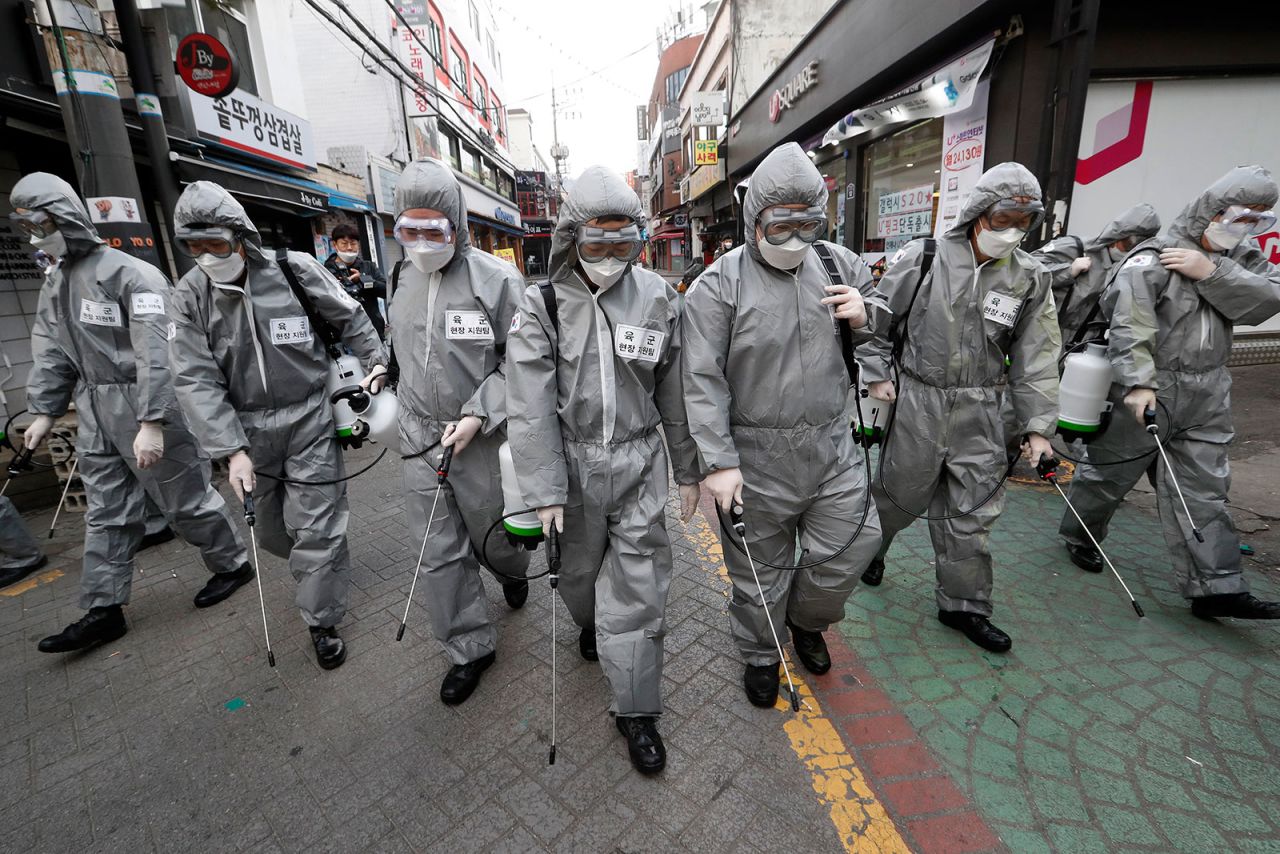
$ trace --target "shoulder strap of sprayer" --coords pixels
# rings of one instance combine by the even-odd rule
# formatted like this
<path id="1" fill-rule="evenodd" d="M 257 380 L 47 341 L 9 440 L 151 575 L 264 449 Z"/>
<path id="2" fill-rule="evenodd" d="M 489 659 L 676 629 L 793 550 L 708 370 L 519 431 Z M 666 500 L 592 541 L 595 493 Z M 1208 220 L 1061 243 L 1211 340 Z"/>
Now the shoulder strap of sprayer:
<path id="1" fill-rule="evenodd" d="M 1087 338 L 1090 328 L 1106 321 L 1101 319 L 1103 297 L 1106 292 L 1114 283 L 1119 272 L 1135 253 L 1130 253 L 1125 259 L 1114 267 L 1103 288 L 1097 295 L 1093 305 L 1083 321 L 1076 330 L 1069 345 L 1064 348 L 1067 352 L 1075 351 Z M 1146 247 L 1143 251 L 1154 251 L 1158 253 L 1158 247 Z"/>
<path id="2" fill-rule="evenodd" d="M 852 331 L 847 323 L 835 321 L 840 339 L 841 354 L 849 376 L 851 384 L 856 384 L 858 380 L 858 367 L 854 354 L 854 349 L 852 341 Z M 821 262 L 827 275 L 833 286 L 843 286 L 845 282 L 832 254 L 829 245 L 823 241 L 816 241 L 813 245 L 814 250 Z"/>
<path id="3" fill-rule="evenodd" d="M 334 328 L 316 313 L 312 300 L 302 287 L 294 270 L 288 259 L 288 249 L 277 249 L 276 260 L 278 265 L 305 314 L 312 329 L 320 338 L 327 352 L 331 358 L 337 359 L 340 352 L 339 347 L 340 337 Z"/>
<path id="4" fill-rule="evenodd" d="M 550 280 L 537 282 L 544 303 L 548 319 L 557 336 L 559 335 L 558 304 L 556 298 L 554 286 Z"/>
<path id="5" fill-rule="evenodd" d="M 906 343 L 907 331 L 907 322 L 922 286 L 930 273 L 936 252 L 936 240 L 932 238 L 924 238 L 919 277 L 906 311 L 899 317 L 895 317 L 891 323 L 888 335 L 891 345 L 892 361 L 899 362 Z"/>
<path id="6" fill-rule="evenodd" d="M 393 386 L 398 383 L 400 372 L 394 347 L 393 334 L 387 336 L 388 362 L 388 382 Z M 389 320 L 391 302 L 398 287 L 399 276 L 404 260 L 396 261 L 390 279 L 390 286 L 386 296 L 387 315 Z"/>
<path id="7" fill-rule="evenodd" d="M 1074 277 L 1068 285 L 1061 304 L 1058 309 L 1060 315 L 1064 314 L 1073 297 L 1076 284 Z M 1076 248 L 1077 258 L 1084 257 L 1085 253 L 1083 242 L 1078 236 L 1072 235 L 1067 235 L 1067 238 L 1071 240 Z"/>

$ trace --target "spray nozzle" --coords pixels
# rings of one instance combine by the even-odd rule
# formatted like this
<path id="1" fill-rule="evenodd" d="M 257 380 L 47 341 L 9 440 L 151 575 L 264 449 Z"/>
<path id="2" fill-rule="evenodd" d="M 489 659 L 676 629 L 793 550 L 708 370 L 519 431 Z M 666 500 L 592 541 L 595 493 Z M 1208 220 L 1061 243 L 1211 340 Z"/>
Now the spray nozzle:
<path id="1" fill-rule="evenodd" d="M 1148 407 L 1144 410 L 1143 417 L 1144 423 L 1148 432 L 1153 433 L 1158 432 L 1158 427 L 1156 423 L 1156 410 L 1152 407 Z"/>
<path id="2" fill-rule="evenodd" d="M 560 534 L 553 519 L 550 525 L 547 536 L 547 557 L 550 583 L 553 588 L 558 585 L 558 577 L 561 567 L 561 552 L 559 538 Z"/>
<path id="3" fill-rule="evenodd" d="M 732 504 L 730 508 L 730 517 L 733 529 L 737 532 L 740 537 L 745 537 L 744 511 L 742 506 L 737 504 Z"/>
<path id="4" fill-rule="evenodd" d="M 244 495 L 244 517 L 248 526 L 253 527 L 256 522 L 256 517 L 253 498 L 251 494 Z"/>
<path id="5" fill-rule="evenodd" d="M 34 467 L 31 461 L 34 449 L 29 447 L 25 447 L 9 462 L 7 472 L 10 477 L 14 477 L 26 472 L 32 471 Z"/>
<path id="6" fill-rule="evenodd" d="M 438 483 L 442 483 L 447 479 L 449 472 L 454 452 L 454 448 L 450 446 L 445 448 L 441 457 L 440 463 L 436 471 L 438 478 Z"/>
<path id="7" fill-rule="evenodd" d="M 1036 471 L 1039 477 L 1044 480 L 1053 480 L 1056 476 L 1058 468 L 1060 464 L 1060 460 L 1053 456 L 1046 458 L 1042 458 L 1037 462 Z"/>

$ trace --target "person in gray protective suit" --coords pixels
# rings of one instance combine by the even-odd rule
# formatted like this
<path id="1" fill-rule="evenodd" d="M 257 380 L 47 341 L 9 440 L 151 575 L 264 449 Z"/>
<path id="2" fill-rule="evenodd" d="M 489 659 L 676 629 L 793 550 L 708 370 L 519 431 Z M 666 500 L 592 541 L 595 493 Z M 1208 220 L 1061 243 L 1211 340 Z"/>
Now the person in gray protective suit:
<path id="1" fill-rule="evenodd" d="M 1145 432 L 1147 410 L 1153 411 L 1174 473 L 1157 466 L 1157 500 L 1159 513 L 1180 589 L 1197 617 L 1280 618 L 1280 603 L 1259 600 L 1251 594 L 1242 572 L 1239 539 L 1226 506 L 1229 487 L 1228 447 L 1234 435 L 1230 404 L 1231 375 L 1226 365 L 1231 353 L 1233 324 L 1260 324 L 1280 311 L 1280 268 L 1268 262 L 1251 236 L 1273 228 L 1278 187 L 1267 170 L 1255 165 L 1233 168 L 1184 208 L 1165 233 L 1133 249 L 1103 296 L 1103 311 L 1110 320 L 1108 349 L 1113 368 L 1113 417 L 1105 433 L 1088 445 L 1087 459 L 1100 464 L 1078 466 L 1068 496 L 1090 531 L 1101 541 L 1119 504 L 1151 462 L 1155 441 Z M 1104 561 L 1076 520 L 1068 512 L 1059 528 L 1074 562 L 1085 569 L 1101 573 Z M 1174 477 L 1204 542 L 1195 537 L 1173 485 Z"/>
<path id="2" fill-rule="evenodd" d="M 832 664 L 821 633 L 843 617 L 845 604 L 880 543 L 880 528 L 864 462 L 853 441 L 846 403 L 851 380 L 844 350 L 869 339 L 890 319 L 866 265 L 848 249 L 816 240 L 824 232 L 827 192 L 820 174 L 798 144 L 788 143 L 772 150 L 752 174 L 744 203 L 745 244 L 722 254 L 685 294 L 683 371 L 687 415 L 709 489 L 723 511 L 742 506 L 746 536 L 767 607 L 736 535 L 720 527 L 724 558 L 733 588 L 729 609 L 732 632 L 745 662 L 744 689 L 751 704 L 773 707 L 779 691 L 780 651 L 773 639 L 786 623 L 801 662 L 813 673 L 825 673 Z M 797 536 L 807 561 L 834 555 L 857 532 L 848 549 L 815 567 L 795 570 L 769 568 L 794 564 Z M 844 284 L 836 286 L 814 246 L 830 255 Z"/>
<path id="3" fill-rule="evenodd" d="M 679 371 L 680 339 L 676 294 L 659 275 L 633 265 L 641 250 L 644 217 L 639 200 L 620 176 L 600 166 L 583 171 L 565 202 L 552 241 L 549 284 L 529 286 L 509 332 L 507 360 L 508 429 L 521 495 L 537 511 L 545 529 L 562 531 L 563 566 L 558 589 L 580 631 L 580 651 L 587 660 L 599 660 L 613 690 L 616 725 L 626 738 L 632 763 L 641 773 L 656 773 L 665 766 L 665 747 L 655 725 L 662 710 L 661 685 L 666 602 L 673 561 L 664 519 L 669 490 L 667 453 L 659 427 L 665 432 L 685 519 L 691 518 L 699 493 L 695 456 L 686 425 Z"/>
<path id="4" fill-rule="evenodd" d="M 920 239 L 910 242 L 891 263 L 879 286 L 896 318 L 890 335 L 858 348 L 871 396 L 897 402 L 883 444 L 874 491 L 885 536 L 878 557 L 862 578 L 869 584 L 881 583 L 885 555 L 896 534 L 920 517 L 928 518 L 936 558 L 938 620 L 990 651 L 1005 652 L 1013 645 L 1008 635 L 992 624 L 992 562 L 988 544 L 989 531 L 1004 507 L 1001 477 L 1008 461 L 1000 412 L 1002 396 L 1010 397 L 1018 431 L 1031 464 L 1053 455 L 1048 439 L 1057 418 L 1060 338 L 1049 273 L 1018 245 L 1043 219 L 1040 188 L 1034 176 L 1020 163 L 1001 163 L 984 173 L 966 198 L 955 224 L 938 240 L 928 273 L 922 276 L 928 244 Z"/>
<path id="5" fill-rule="evenodd" d="M 1095 238 L 1087 242 L 1071 235 L 1062 236 L 1046 244 L 1031 255 L 1050 272 L 1063 346 L 1069 348 L 1086 321 L 1094 311 L 1100 296 L 1113 271 L 1131 249 L 1160 232 L 1161 222 L 1155 209 L 1147 203 L 1140 203 L 1127 210 L 1103 228 Z"/>
<path id="6" fill-rule="evenodd" d="M 36 417 L 24 436 L 26 447 L 35 448 L 47 437 L 55 419 L 66 413 L 74 395 L 78 419 L 77 456 L 87 504 L 80 606 L 88 612 L 59 633 L 42 639 L 37 647 L 44 652 L 69 652 L 117 639 L 128 631 L 122 608 L 130 599 L 134 560 L 144 536 L 149 495 L 187 541 L 198 547 L 213 577 L 195 597 L 196 607 L 208 607 L 227 598 L 252 575 L 246 550 L 223 499 L 211 486 L 211 462 L 198 448 L 175 398 L 167 345 L 169 282 L 156 267 L 105 245 L 73 187 L 59 177 L 35 172 L 19 180 L 10 194 L 14 221 L 39 249 L 60 260 L 42 284 L 32 335 L 33 364 L 28 379 L 28 408 Z"/>
<path id="7" fill-rule="evenodd" d="M 7 497 L 0 496 L 0 589 L 20 581 L 47 564 L 48 560 L 30 533 L 17 509 Z"/>
<path id="8" fill-rule="evenodd" d="M 192 256 L 197 265 L 178 282 L 170 308 L 170 342 L 177 395 L 204 449 L 215 457 L 228 457 L 229 479 L 238 498 L 254 493 L 258 534 L 265 549 L 287 559 L 298 586 L 296 602 L 309 629 L 320 667 L 331 670 L 345 661 L 346 649 L 335 628 L 345 614 L 351 577 L 346 533 L 348 512 L 345 483 L 332 483 L 345 474 L 325 385 L 331 359 L 309 317 L 331 325 L 370 373 L 385 373 L 385 350 L 365 311 L 312 255 L 292 251 L 273 258 L 242 206 L 220 185 L 201 181 L 186 187 L 174 211 L 175 245 Z M 304 305 L 292 289 L 290 272 L 310 305 Z M 254 471 L 262 471 L 265 483 L 259 487 Z M 371 381 L 379 389 L 383 378 Z"/>
<path id="9" fill-rule="evenodd" d="M 412 162 L 399 177 L 395 197 L 397 219 L 394 234 L 408 256 L 394 271 L 390 320 L 400 372 L 398 394 L 407 520 L 413 536 L 426 536 L 422 564 L 432 630 L 452 662 L 439 691 L 442 701 L 451 705 L 466 701 L 495 657 L 497 633 L 488 616 L 478 557 L 484 552 L 495 565 L 507 603 L 517 609 L 526 602 L 528 553 L 511 545 L 501 533 L 490 537 L 482 553 L 482 542 L 503 512 L 499 451 L 506 434 L 507 402 L 503 368 L 508 335 L 525 282 L 514 265 L 469 245 L 466 205 L 460 184 L 449 167 L 436 159 Z M 438 483 L 435 465 L 441 447 L 452 447 L 455 452 L 431 529 L 426 529 Z"/>

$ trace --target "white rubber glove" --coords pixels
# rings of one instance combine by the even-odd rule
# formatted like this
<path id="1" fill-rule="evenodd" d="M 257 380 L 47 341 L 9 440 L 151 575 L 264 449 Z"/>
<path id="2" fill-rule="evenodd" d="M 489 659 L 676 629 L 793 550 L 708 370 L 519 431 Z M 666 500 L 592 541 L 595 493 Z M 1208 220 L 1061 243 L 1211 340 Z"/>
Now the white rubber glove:
<path id="1" fill-rule="evenodd" d="M 1216 272 L 1217 266 L 1214 260 L 1198 250 L 1179 248 L 1167 248 L 1160 252 L 1159 260 L 1163 266 L 1194 281 L 1201 281 Z"/>
<path id="2" fill-rule="evenodd" d="M 388 370 L 384 365 L 377 365 L 360 381 L 360 386 L 372 394 L 377 394 L 383 387 L 386 381 Z"/>
<path id="3" fill-rule="evenodd" d="M 896 391 L 892 381 L 887 380 L 870 383 L 867 388 L 869 396 L 878 400 L 888 402 L 892 402 L 896 401 Z"/>
<path id="4" fill-rule="evenodd" d="M 1136 387 L 1126 394 L 1123 400 L 1124 405 L 1132 412 L 1138 423 L 1145 426 L 1145 410 L 1156 408 L 1156 393 L 1154 389 L 1140 387 Z"/>
<path id="5" fill-rule="evenodd" d="M 442 447 L 453 447 L 455 457 L 461 453 L 481 430 L 483 423 L 481 419 L 472 415 L 467 415 L 457 422 L 451 422 L 445 428 L 441 442 Z"/>
<path id="6" fill-rule="evenodd" d="M 1069 272 L 1073 278 L 1089 271 L 1092 265 L 1092 259 L 1086 256 L 1083 256 L 1072 261 Z"/>
<path id="7" fill-rule="evenodd" d="M 37 448 L 47 437 L 54 423 L 54 419 L 46 415 L 37 415 L 33 421 L 24 432 L 24 447 L 32 449 Z"/>
<path id="8" fill-rule="evenodd" d="M 163 457 L 164 449 L 164 439 L 162 427 L 158 422 L 140 422 L 138 431 L 133 444 L 133 453 L 141 469 L 148 469 L 155 464 Z"/>
<path id="9" fill-rule="evenodd" d="M 821 302 L 825 305 L 835 306 L 834 313 L 835 318 L 848 321 L 851 328 L 860 328 L 866 325 L 867 319 L 864 301 L 859 291 L 847 285 L 828 285 L 825 289 L 830 296 L 823 298 Z"/>
<path id="10" fill-rule="evenodd" d="M 687 523 L 693 516 L 697 509 L 701 493 L 701 483 L 679 484 L 678 489 L 680 499 L 681 521 Z"/>
<path id="11" fill-rule="evenodd" d="M 1033 465 L 1037 464 L 1040 460 L 1054 457 L 1054 452 L 1050 441 L 1040 434 L 1033 432 L 1028 434 L 1023 447 L 1023 457 Z"/>
<path id="12" fill-rule="evenodd" d="M 229 457 L 229 480 L 234 492 L 242 503 L 246 494 L 251 494 L 256 486 L 256 481 L 253 464 L 248 454 L 242 450 Z"/>
<path id="13" fill-rule="evenodd" d="M 728 512 L 733 504 L 742 505 L 743 478 L 738 467 L 715 470 L 705 478 L 704 483 L 715 499 L 717 503 L 723 511 Z"/>
<path id="14" fill-rule="evenodd" d="M 538 508 L 536 512 L 539 519 L 542 524 L 544 536 L 550 533 L 551 524 L 554 522 L 557 533 L 563 533 L 564 527 L 564 509 L 563 505 L 556 505 Z"/>

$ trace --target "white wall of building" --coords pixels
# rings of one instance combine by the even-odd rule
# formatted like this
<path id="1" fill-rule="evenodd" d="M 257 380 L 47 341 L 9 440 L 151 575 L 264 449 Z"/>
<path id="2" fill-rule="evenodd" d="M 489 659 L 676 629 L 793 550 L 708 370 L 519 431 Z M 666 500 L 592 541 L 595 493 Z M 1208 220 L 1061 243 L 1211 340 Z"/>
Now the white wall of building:
<path id="1" fill-rule="evenodd" d="M 732 0 L 732 49 L 734 58 L 733 79 L 730 88 L 730 115 L 735 114 L 769 77 L 825 13 L 834 5 L 833 0 L 789 0 L 785 4 L 773 0 Z"/>
<path id="2" fill-rule="evenodd" d="M 534 171 L 534 147 L 532 135 L 532 117 L 525 109 L 515 109 L 508 112 L 509 143 L 508 148 L 512 161 L 517 169 L 524 171 Z"/>
<path id="3" fill-rule="evenodd" d="M 307 101 L 297 48 L 293 40 L 283 35 L 289 33 L 297 16 L 307 7 L 301 3 L 282 2 L 282 0 L 258 0 L 244 4 L 254 57 L 255 69 L 265 69 L 265 73 L 257 71 L 260 98 L 302 117 L 312 119 L 307 109 Z"/>

